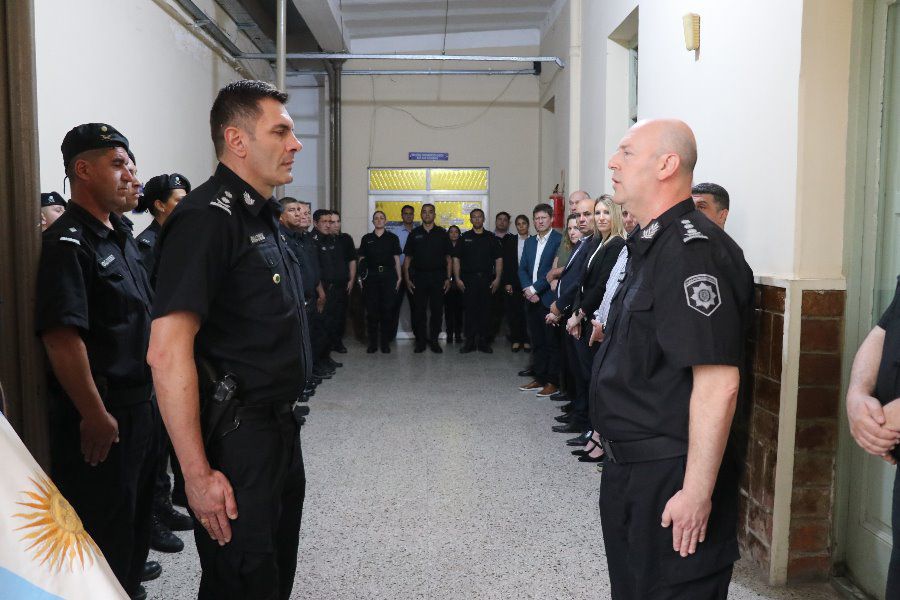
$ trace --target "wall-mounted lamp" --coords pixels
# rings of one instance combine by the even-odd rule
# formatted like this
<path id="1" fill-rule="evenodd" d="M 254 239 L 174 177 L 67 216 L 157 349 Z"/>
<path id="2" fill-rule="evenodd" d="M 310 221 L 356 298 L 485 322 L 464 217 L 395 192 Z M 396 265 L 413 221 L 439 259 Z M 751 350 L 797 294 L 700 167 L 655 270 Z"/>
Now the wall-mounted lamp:
<path id="1" fill-rule="evenodd" d="M 691 51 L 695 51 L 699 49 L 700 45 L 700 15 L 693 13 L 688 13 L 683 16 L 683 24 L 686 50 Z"/>

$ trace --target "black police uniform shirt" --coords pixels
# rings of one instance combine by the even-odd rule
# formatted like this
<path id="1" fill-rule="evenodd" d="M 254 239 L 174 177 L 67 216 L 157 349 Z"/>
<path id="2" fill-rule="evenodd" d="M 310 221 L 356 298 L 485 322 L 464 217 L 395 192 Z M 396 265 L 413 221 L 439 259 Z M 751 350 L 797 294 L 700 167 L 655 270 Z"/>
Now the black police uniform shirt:
<path id="1" fill-rule="evenodd" d="M 318 283 L 318 258 L 316 254 L 313 254 L 311 259 L 301 237 L 301 232 L 293 231 L 279 222 L 279 231 L 283 240 L 299 262 L 303 286 L 304 296 L 308 301 L 316 296 L 316 287 Z"/>
<path id="2" fill-rule="evenodd" d="M 502 257 L 502 249 L 499 238 L 491 232 L 484 230 L 479 235 L 473 230 L 469 230 L 461 235 L 460 240 L 455 249 L 456 252 L 454 256 L 460 260 L 460 274 L 471 273 L 493 274 L 495 267 L 495 260 Z"/>
<path id="3" fill-rule="evenodd" d="M 421 272 L 446 271 L 446 262 L 447 256 L 451 255 L 452 249 L 447 231 L 442 226 L 434 225 L 429 232 L 421 225 L 414 228 L 408 235 L 403 252 L 404 256 L 410 256 L 412 260 L 410 270 L 414 272 Z"/>
<path id="4" fill-rule="evenodd" d="M 300 394 L 311 371 L 311 355 L 299 263 L 282 239 L 278 229 L 278 206 L 274 198 L 265 198 L 224 165 L 219 164 L 212 177 L 184 197 L 168 219 L 160 235 L 153 317 L 159 318 L 174 312 L 185 311 L 197 314 L 202 322 L 194 344 L 197 354 L 209 361 L 219 374 L 230 372 L 235 375 L 239 386 L 238 395 L 246 404 L 281 400 L 292 401 Z"/>
<path id="5" fill-rule="evenodd" d="M 632 441 L 664 435 L 683 441 L 688 440 L 689 402 L 693 384 L 692 367 L 696 365 L 730 365 L 743 369 L 744 346 L 752 316 L 753 276 L 740 248 L 725 232 L 702 215 L 689 197 L 633 233 L 628 239 L 629 263 L 622 282 L 614 298 L 607 327 L 607 336 L 594 361 L 590 395 L 592 424 L 601 436 L 612 441 Z"/>
<path id="6" fill-rule="evenodd" d="M 148 274 L 152 280 L 153 271 L 155 264 L 155 248 L 158 235 L 161 229 L 159 222 L 154 219 L 148 227 L 135 238 L 139 250 L 141 255 L 144 267 Z"/>
<path id="7" fill-rule="evenodd" d="M 877 325 L 885 330 L 885 335 L 880 363 L 876 379 L 875 396 L 883 406 L 900 397 L 900 277 L 898 277 L 898 283 L 891 303 L 880 318 Z M 896 448 L 890 453 L 895 459 L 900 457 L 900 448 Z"/>
<path id="8" fill-rule="evenodd" d="M 313 241 L 317 247 L 321 272 L 321 278 L 323 282 L 341 284 L 346 283 L 349 279 L 349 261 L 345 260 L 345 250 L 344 245 L 335 235 L 322 233 L 315 229 L 311 236 Z"/>
<path id="9" fill-rule="evenodd" d="M 352 237 L 350 234 L 342 232 L 343 233 L 337 234 L 338 242 L 342 248 L 344 261 L 349 264 L 351 262 L 357 259 L 357 251 Z M 348 274 L 349 272 L 349 266 L 348 268 Z"/>
<path id="10" fill-rule="evenodd" d="M 396 275 L 395 264 L 395 258 L 401 254 L 399 239 L 395 234 L 385 230 L 380 237 L 373 232 L 367 233 L 362 237 L 359 252 L 360 265 L 370 274 L 374 271 L 381 272 L 387 272 Z"/>
<path id="11" fill-rule="evenodd" d="M 95 378 L 104 378 L 109 388 L 134 388 L 150 384 L 151 379 L 146 357 L 150 334 L 152 291 L 137 248 L 124 221 L 114 213 L 109 216 L 112 230 L 75 202 L 71 202 L 65 213 L 44 232 L 37 281 L 36 331 L 38 335 L 58 327 L 70 326 L 77 328 L 86 348 L 91 371 Z M 145 401 L 150 398 L 136 396 L 129 401 Z M 52 385 L 59 391 L 58 383 L 52 380 Z M 119 402 L 129 402 L 119 397 Z"/>

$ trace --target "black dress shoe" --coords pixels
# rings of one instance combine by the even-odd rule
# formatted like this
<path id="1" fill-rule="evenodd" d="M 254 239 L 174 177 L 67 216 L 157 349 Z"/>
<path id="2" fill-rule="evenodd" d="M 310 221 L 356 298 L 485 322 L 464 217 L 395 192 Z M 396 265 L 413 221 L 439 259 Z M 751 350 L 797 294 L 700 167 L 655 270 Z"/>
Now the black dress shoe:
<path id="1" fill-rule="evenodd" d="M 438 354 L 443 353 L 443 351 L 438 342 L 430 342 L 428 347 L 432 350 L 431 351 Z"/>
<path id="2" fill-rule="evenodd" d="M 341 354 L 346 354 L 348 351 L 344 344 L 343 343 L 339 341 L 334 345 L 332 346 L 332 350 Z"/>
<path id="3" fill-rule="evenodd" d="M 489 344 L 479 344 L 478 347 L 478 351 L 482 352 L 483 353 L 487 353 L 489 354 L 494 352 Z"/>
<path id="4" fill-rule="evenodd" d="M 387 354 L 391 352 L 389 345 L 382 345 L 380 349 L 381 351 L 381 353 L 383 353 Z"/>
<path id="5" fill-rule="evenodd" d="M 529 367 L 525 369 L 518 372 L 518 376 L 525 377 L 531 377 L 535 375 L 535 373 L 533 369 Z"/>
<path id="6" fill-rule="evenodd" d="M 174 509 L 170 503 L 154 506 L 154 513 L 167 528 L 172 531 L 191 531 L 194 527 L 193 518 Z"/>
<path id="7" fill-rule="evenodd" d="M 572 400 L 565 394 L 558 394 L 556 395 L 551 395 L 549 398 L 550 400 L 558 402 L 564 402 Z"/>
<path id="8" fill-rule="evenodd" d="M 366 353 L 371 354 L 376 353 L 378 350 L 378 346 L 374 344 L 370 344 L 367 348 Z"/>
<path id="9" fill-rule="evenodd" d="M 171 530 L 162 523 L 158 517 L 154 514 L 152 518 L 152 524 L 150 544 L 151 548 L 157 551 L 167 553 L 176 553 L 184 550 L 184 544 L 178 537 L 173 534 Z"/>
<path id="10" fill-rule="evenodd" d="M 325 359 L 325 363 L 333 369 L 337 369 L 338 368 L 343 367 L 343 363 L 338 362 L 333 359 L 329 357 Z"/>
<path id="11" fill-rule="evenodd" d="M 602 463 L 605 459 L 607 455 L 603 454 L 595 458 L 588 455 L 584 455 L 577 458 L 579 462 L 595 463 Z"/>
<path id="12" fill-rule="evenodd" d="M 571 413 L 567 413 L 554 417 L 554 418 L 557 422 L 562 423 L 569 423 L 572 421 L 572 417 Z"/>
<path id="13" fill-rule="evenodd" d="M 140 581 L 145 582 L 150 581 L 158 578 L 162 572 L 162 567 L 158 561 L 148 561 L 143 565 Z"/>
<path id="14" fill-rule="evenodd" d="M 588 430 L 576 437 L 570 439 L 566 441 L 566 444 L 570 446 L 582 446 L 586 445 L 588 440 L 592 437 L 594 431 Z"/>
<path id="15" fill-rule="evenodd" d="M 321 383 L 321 380 L 331 379 L 334 373 L 333 371 L 327 371 L 323 369 L 314 372 L 314 376 L 319 379 L 320 379 L 319 383 Z"/>
<path id="16" fill-rule="evenodd" d="M 567 423 L 551 427 L 553 431 L 559 433 L 574 433 L 582 431 L 582 428 L 572 423 Z"/>
<path id="17" fill-rule="evenodd" d="M 416 342 L 414 348 L 414 353 L 422 353 L 425 351 L 426 347 L 425 343 L 420 342 Z"/>
<path id="18" fill-rule="evenodd" d="M 474 344 L 467 343 L 460 349 L 460 353 L 464 354 L 472 352 L 476 349 Z"/>
<path id="19" fill-rule="evenodd" d="M 129 595 L 131 600 L 146 600 L 147 596 L 147 593 L 144 587 L 139 585 L 137 591 L 133 594 Z"/>

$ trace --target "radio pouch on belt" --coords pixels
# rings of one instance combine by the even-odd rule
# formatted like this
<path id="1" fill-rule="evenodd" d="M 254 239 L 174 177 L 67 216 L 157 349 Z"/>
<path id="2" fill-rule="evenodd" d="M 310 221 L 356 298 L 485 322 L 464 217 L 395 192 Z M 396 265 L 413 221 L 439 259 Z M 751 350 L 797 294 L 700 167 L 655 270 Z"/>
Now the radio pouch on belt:
<path id="1" fill-rule="evenodd" d="M 208 447 L 214 439 L 219 438 L 236 429 L 240 424 L 237 415 L 237 396 L 238 386 L 235 376 L 227 372 L 220 377 L 206 359 L 198 358 L 197 365 L 201 404 L 200 408 L 201 428 L 204 446 Z"/>

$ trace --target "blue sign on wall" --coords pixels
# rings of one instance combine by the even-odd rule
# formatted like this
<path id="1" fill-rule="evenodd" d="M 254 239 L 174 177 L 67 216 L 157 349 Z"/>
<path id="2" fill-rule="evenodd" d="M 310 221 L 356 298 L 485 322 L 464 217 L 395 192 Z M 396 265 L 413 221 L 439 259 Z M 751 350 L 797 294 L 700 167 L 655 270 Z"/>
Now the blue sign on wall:
<path id="1" fill-rule="evenodd" d="M 409 152 L 408 155 L 409 156 L 408 160 L 412 161 L 416 160 L 437 161 L 445 161 L 449 160 L 449 153 L 441 152 Z"/>

